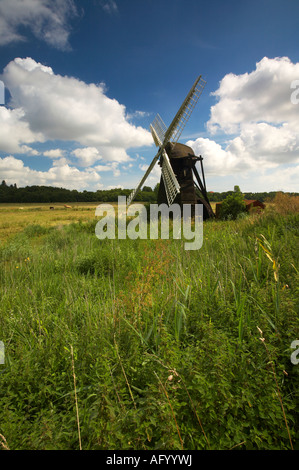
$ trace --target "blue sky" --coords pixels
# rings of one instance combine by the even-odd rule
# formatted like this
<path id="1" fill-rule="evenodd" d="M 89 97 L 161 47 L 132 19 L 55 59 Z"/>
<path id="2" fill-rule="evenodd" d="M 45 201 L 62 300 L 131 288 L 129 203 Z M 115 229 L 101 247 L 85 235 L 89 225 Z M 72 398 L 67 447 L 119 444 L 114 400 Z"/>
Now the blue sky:
<path id="1" fill-rule="evenodd" d="M 148 129 L 157 112 L 168 125 L 197 77 L 200 73 L 208 83 L 180 139 L 203 156 L 208 191 L 228 191 L 237 183 L 243 191 L 298 191 L 299 161 L 299 133 L 298 129 L 299 103 L 299 53 L 298 44 L 299 2 L 295 0 L 158 0 L 0 0 L 0 78 L 5 85 L 6 101 L 0 108 L 0 178 L 19 186 L 34 185 L 49 185 L 81 190 L 92 190 L 114 187 L 134 188 L 157 152 Z M 153 186 L 159 181 L 159 170 L 157 166 L 145 184 Z"/>

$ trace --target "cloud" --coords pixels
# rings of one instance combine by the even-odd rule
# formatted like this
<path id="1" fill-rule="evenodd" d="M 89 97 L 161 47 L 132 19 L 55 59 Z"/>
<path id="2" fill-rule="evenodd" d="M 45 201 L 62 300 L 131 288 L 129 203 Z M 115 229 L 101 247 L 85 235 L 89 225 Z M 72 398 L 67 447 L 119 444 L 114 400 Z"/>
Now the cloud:
<path id="1" fill-rule="evenodd" d="M 104 11 L 109 14 L 114 14 L 118 12 L 118 8 L 116 2 L 113 0 L 100 0 L 100 4 Z"/>
<path id="2" fill-rule="evenodd" d="M 298 118 L 299 106 L 292 103 L 291 98 L 291 85 L 295 79 L 299 77 L 299 63 L 294 64 L 286 57 L 270 59 L 266 57 L 257 63 L 254 71 L 240 75 L 228 74 L 221 81 L 218 88 L 212 95 L 216 97 L 218 101 L 211 109 L 210 119 L 207 123 L 207 128 L 211 138 L 201 138 L 186 143 L 194 149 L 195 153 L 204 157 L 205 171 L 208 175 L 252 174 L 255 170 L 259 176 L 263 171 L 269 171 L 273 176 L 278 177 L 280 165 L 293 165 L 299 163 L 299 141 Z M 282 173 L 288 182 L 292 184 L 288 170 L 284 169 Z M 220 135 L 226 143 L 221 145 L 212 139 Z M 272 188 L 276 185 L 272 179 Z M 271 172 L 275 168 L 277 172 Z"/>
<path id="3" fill-rule="evenodd" d="M 0 5 L 0 47 L 13 42 L 27 41 L 23 33 L 27 28 L 37 38 L 56 48 L 64 50 L 69 48 L 70 20 L 78 15 L 74 0 L 1 0 Z"/>
<path id="4" fill-rule="evenodd" d="M 151 113 L 143 111 L 135 110 L 137 111 L 135 111 L 131 113 L 127 113 L 126 117 L 128 120 L 135 119 L 143 119 L 141 118 L 147 117 L 151 115 Z"/>
<path id="5" fill-rule="evenodd" d="M 16 183 L 19 186 L 34 185 L 36 184 L 49 186 L 62 187 L 69 189 L 73 189 L 82 190 L 88 187 L 93 190 L 99 189 L 103 185 L 100 183 L 101 177 L 96 170 L 89 168 L 81 171 L 76 168 L 69 165 L 65 159 L 60 159 L 47 171 L 40 171 L 34 170 L 24 165 L 23 161 L 12 156 L 8 156 L 4 158 L 0 158 L 0 173 L 7 184 L 12 184 Z"/>
<path id="6" fill-rule="evenodd" d="M 123 189 L 125 188 L 121 185 L 115 185 L 117 186 L 113 185 L 110 185 L 112 186 L 108 186 L 104 189 L 110 190 L 108 189 Z"/>
<path id="7" fill-rule="evenodd" d="M 26 144 L 31 144 L 35 142 L 42 142 L 45 140 L 42 133 L 32 131 L 28 122 L 25 118 L 25 112 L 23 108 L 9 109 L 0 105 L 0 150 L 9 153 L 25 153 L 30 148 Z"/>
<path id="8" fill-rule="evenodd" d="M 83 165 L 96 161 L 97 157 L 106 161 L 113 161 L 124 162 L 130 160 L 126 152 L 127 149 L 152 144 L 151 134 L 141 127 L 137 127 L 129 123 L 126 118 L 126 108 L 116 100 L 106 97 L 103 84 L 88 84 L 73 77 L 63 76 L 55 74 L 52 68 L 37 62 L 31 58 L 22 59 L 18 57 L 4 68 L 3 80 L 11 95 L 10 110 L 1 107 L 2 113 L 11 117 L 11 126 L 8 121 L 6 131 L 1 131 L 5 138 L 1 144 L 0 150 L 8 152 L 19 152 L 22 143 L 42 142 L 56 140 L 76 142 L 87 149 L 78 150 L 74 154 Z"/>
<path id="9" fill-rule="evenodd" d="M 31 147 L 26 145 L 22 145 L 21 150 L 23 151 L 20 153 L 23 153 L 27 155 L 28 156 L 37 156 L 41 154 L 35 149 L 31 148 Z"/>
<path id="10" fill-rule="evenodd" d="M 289 192 L 298 192 L 299 170 L 299 165 L 293 166 L 283 167 L 281 166 L 272 170 L 263 171 L 259 172 L 259 174 L 255 176 L 256 180 L 256 184 L 265 191 L 271 191 L 275 190 Z"/>
<path id="11" fill-rule="evenodd" d="M 151 186 L 152 188 L 158 183 L 160 183 L 161 175 L 161 168 L 158 162 L 157 162 L 146 180 L 146 182 L 144 184 L 147 186 Z M 146 171 L 148 169 L 149 165 L 145 164 L 139 164 L 139 168 L 142 172 L 141 178 Z"/>
<path id="12" fill-rule="evenodd" d="M 247 161 L 246 165 L 246 169 L 242 167 L 242 162 L 239 162 L 237 156 L 232 153 L 228 150 L 224 150 L 221 145 L 212 140 L 205 138 L 199 138 L 194 141 L 189 141 L 185 144 L 192 147 L 196 155 L 202 155 L 204 159 L 204 167 L 206 175 L 226 175 L 238 171 L 243 171 L 252 167 L 250 165 Z"/>
<path id="13" fill-rule="evenodd" d="M 211 116 L 207 126 L 210 132 L 215 133 L 218 129 L 231 134 L 237 132 L 243 124 L 261 121 L 274 124 L 279 124 L 286 122 L 295 123 L 298 119 L 298 108 L 291 103 L 291 85 L 294 80 L 299 77 L 299 63 L 293 64 L 289 58 L 285 57 L 279 57 L 272 59 L 265 57 L 256 64 L 256 68 L 253 72 L 240 75 L 228 74 L 221 80 L 219 88 L 212 95 L 218 99 L 218 103 L 211 108 Z"/>
<path id="14" fill-rule="evenodd" d="M 54 159 L 63 157 L 64 153 L 64 151 L 60 149 L 50 149 L 52 150 L 45 151 L 44 150 L 43 155 L 50 158 L 54 158 Z"/>
<path id="15" fill-rule="evenodd" d="M 228 74 L 221 80 L 219 88 L 212 95 L 218 99 L 218 103 L 211 108 L 211 117 L 207 124 L 208 130 L 213 134 L 220 130 L 226 133 L 231 134 L 239 132 L 243 125 L 254 122 L 264 122 L 273 125 L 280 125 L 286 122 L 294 129 L 298 119 L 298 108 L 292 103 L 291 98 L 292 91 L 291 86 L 294 81 L 299 75 L 299 63 L 293 64 L 288 57 L 282 57 L 271 59 L 264 57 L 261 61 L 256 64 L 256 68 L 253 72 L 240 75 Z"/>
<path id="16" fill-rule="evenodd" d="M 113 172 L 113 176 L 115 177 L 119 177 L 120 175 L 120 171 L 118 167 L 118 163 L 116 162 L 111 162 L 113 163 L 109 163 L 106 165 L 97 165 L 93 168 L 100 173 L 110 171 L 108 172 Z"/>
<path id="17" fill-rule="evenodd" d="M 99 153 L 98 149 L 94 147 L 86 147 L 84 148 L 78 148 L 72 151 L 72 153 L 78 160 L 78 164 L 81 166 L 88 166 L 86 167 L 93 165 L 94 163 L 102 158 Z"/>
<path id="18" fill-rule="evenodd" d="M 291 130 L 287 122 L 280 127 L 275 127 L 265 123 L 251 123 L 243 126 L 239 136 L 227 141 L 227 143 L 224 147 L 209 138 L 199 138 L 194 141 L 190 140 L 186 144 L 192 147 L 196 155 L 202 155 L 204 158 L 205 172 L 210 175 L 227 175 L 232 173 L 245 172 L 249 170 L 257 170 L 275 168 L 282 164 L 286 164 L 299 163 L 299 133 Z"/>

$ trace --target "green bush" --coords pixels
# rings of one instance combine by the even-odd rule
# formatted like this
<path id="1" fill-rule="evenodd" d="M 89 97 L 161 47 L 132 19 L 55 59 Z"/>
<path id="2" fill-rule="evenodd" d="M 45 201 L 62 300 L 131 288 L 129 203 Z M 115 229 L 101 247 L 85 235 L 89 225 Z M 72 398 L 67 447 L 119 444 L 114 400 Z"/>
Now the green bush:
<path id="1" fill-rule="evenodd" d="M 243 195 L 239 189 L 238 191 L 236 191 L 232 194 L 227 196 L 225 200 L 222 202 L 220 215 L 222 219 L 230 220 L 234 220 L 238 218 L 241 214 L 245 213 L 245 203 Z"/>

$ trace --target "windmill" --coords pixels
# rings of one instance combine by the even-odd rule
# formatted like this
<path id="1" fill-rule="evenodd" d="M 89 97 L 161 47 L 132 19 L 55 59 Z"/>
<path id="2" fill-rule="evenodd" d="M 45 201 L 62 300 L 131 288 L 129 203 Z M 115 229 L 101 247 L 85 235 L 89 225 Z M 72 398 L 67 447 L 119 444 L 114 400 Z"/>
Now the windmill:
<path id="1" fill-rule="evenodd" d="M 168 128 L 158 113 L 150 127 L 151 132 L 154 142 L 158 148 L 158 151 L 137 187 L 130 194 L 127 201 L 127 205 L 130 205 L 144 184 L 157 162 L 161 167 L 161 176 L 158 197 L 158 204 L 165 203 L 169 205 L 177 203 L 183 206 L 183 204 L 191 204 L 192 209 L 197 204 L 203 204 L 203 218 L 206 219 L 215 216 L 210 205 L 207 193 L 202 160 L 202 156 L 195 156 L 194 152 L 191 147 L 178 142 L 181 134 L 205 86 L 206 82 L 199 75 Z M 195 164 L 200 161 L 201 177 Z"/>

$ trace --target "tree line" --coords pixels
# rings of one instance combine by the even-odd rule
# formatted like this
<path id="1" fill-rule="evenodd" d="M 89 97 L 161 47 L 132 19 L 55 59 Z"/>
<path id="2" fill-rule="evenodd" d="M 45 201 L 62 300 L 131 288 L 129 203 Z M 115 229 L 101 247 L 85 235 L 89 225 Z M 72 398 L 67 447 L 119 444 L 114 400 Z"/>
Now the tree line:
<path id="1" fill-rule="evenodd" d="M 3 180 L 0 186 L 0 203 L 52 203 L 81 202 L 117 202 L 119 196 L 124 196 L 128 197 L 133 189 L 122 189 L 118 188 L 93 191 L 81 191 L 49 186 L 40 186 L 36 185 L 23 187 L 18 188 L 16 184 L 9 185 Z M 136 195 L 135 202 L 143 202 L 156 203 L 159 187 L 159 182 L 153 189 L 148 186 L 144 186 L 142 190 Z M 277 192 L 274 191 L 270 192 L 251 192 L 243 193 L 245 199 L 257 199 L 263 202 L 274 199 Z M 221 202 L 228 196 L 234 194 L 234 191 L 227 191 L 225 192 L 208 192 L 210 202 Z M 287 193 L 291 195 L 299 195 L 299 193 Z"/>
<path id="2" fill-rule="evenodd" d="M 117 202 L 119 196 L 126 196 L 128 197 L 132 190 L 130 189 L 122 189 L 118 188 L 93 191 L 83 190 L 85 191 L 72 190 L 60 187 L 44 186 L 40 186 L 36 185 L 23 187 L 18 188 L 16 184 L 7 185 L 4 179 L 0 186 L 0 203 L 55 203 L 78 202 Z M 156 202 L 157 198 L 158 187 L 154 190 L 146 185 L 134 200 L 144 202 Z"/>

